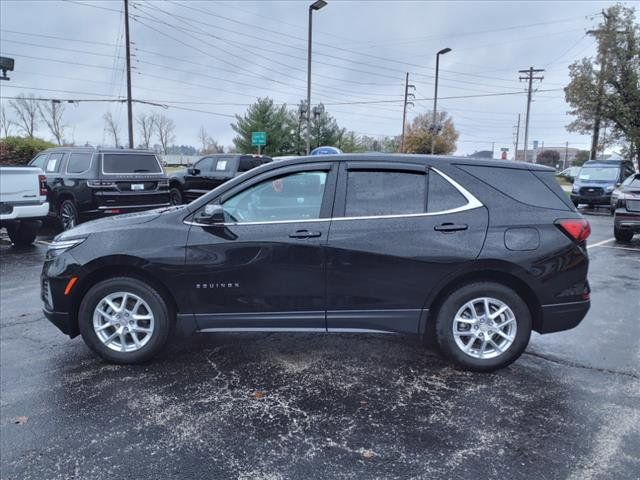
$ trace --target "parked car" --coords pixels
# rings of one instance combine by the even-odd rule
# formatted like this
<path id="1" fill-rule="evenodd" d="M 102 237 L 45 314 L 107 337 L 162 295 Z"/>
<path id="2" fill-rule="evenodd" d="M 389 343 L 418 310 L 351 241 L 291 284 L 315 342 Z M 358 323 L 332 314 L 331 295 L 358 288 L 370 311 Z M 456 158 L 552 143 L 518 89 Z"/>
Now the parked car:
<path id="1" fill-rule="evenodd" d="M 64 230 L 71 229 L 82 221 L 99 217 L 151 209 L 169 205 L 169 183 L 162 167 L 154 152 L 145 150 L 123 149 L 107 149 L 91 147 L 59 147 L 45 150 L 37 155 L 29 164 L 43 169 L 47 176 L 47 187 L 51 214 L 59 219 Z"/>
<path id="2" fill-rule="evenodd" d="M 229 180 L 253 168 L 272 161 L 271 157 L 262 155 L 234 154 L 216 154 L 200 158 L 191 168 L 175 172 L 170 178 L 171 204 L 178 205 L 192 201 Z"/>
<path id="3" fill-rule="evenodd" d="M 612 193 L 616 187 L 620 185 L 622 181 L 630 175 L 636 172 L 632 162 L 621 160 L 595 160 L 585 162 L 574 182 L 571 194 L 571 199 L 576 207 L 580 204 L 586 204 L 590 206 L 601 205 L 610 205 Z"/>
<path id="4" fill-rule="evenodd" d="M 0 228 L 5 227 L 10 239 L 15 246 L 22 247 L 34 243 L 42 219 L 47 216 L 49 209 L 47 198 L 46 178 L 41 169 L 34 167 L 0 167 Z"/>
<path id="5" fill-rule="evenodd" d="M 579 166 L 572 166 L 563 170 L 557 174 L 558 176 L 563 178 L 567 180 L 568 181 L 573 183 L 575 179 L 579 174 L 581 167 Z"/>
<path id="6" fill-rule="evenodd" d="M 628 177 L 619 188 L 616 200 L 614 218 L 614 236 L 619 241 L 629 242 L 635 234 L 640 233 L 640 174 L 635 174 Z"/>
<path id="7" fill-rule="evenodd" d="M 343 152 L 339 149 L 335 147 L 329 146 L 321 146 L 314 149 L 310 152 L 310 155 L 314 156 L 315 155 L 331 155 L 342 154 Z"/>
<path id="8" fill-rule="evenodd" d="M 573 328 L 580 323 L 590 306 L 586 241 L 591 229 L 556 182 L 553 169 L 538 165 L 501 161 L 414 155 L 347 155 L 321 158 L 312 157 L 268 163 L 226 183 L 189 204 L 112 220 L 91 222 L 59 235 L 49 247 L 41 276 L 45 315 L 68 336 L 80 335 L 96 353 L 112 363 L 138 363 L 149 359 L 159 352 L 175 332 L 274 331 L 345 332 L 390 332 L 419 335 L 436 342 L 441 351 L 458 366 L 486 372 L 509 365 L 525 350 L 532 330 L 545 333 Z"/>

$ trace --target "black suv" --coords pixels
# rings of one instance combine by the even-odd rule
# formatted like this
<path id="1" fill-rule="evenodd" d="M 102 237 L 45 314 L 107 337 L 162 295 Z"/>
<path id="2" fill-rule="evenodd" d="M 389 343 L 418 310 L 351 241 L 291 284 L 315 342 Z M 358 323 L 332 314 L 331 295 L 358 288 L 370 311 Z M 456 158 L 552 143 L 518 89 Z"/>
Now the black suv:
<path id="1" fill-rule="evenodd" d="M 449 157 L 376 154 L 302 158 L 269 163 L 229 181 L 190 204 L 92 222 L 59 235 L 49 247 L 42 273 L 42 295 L 45 315 L 71 338 L 79 334 L 97 354 L 114 363 L 134 363 L 151 359 L 173 335 L 195 332 L 282 331 L 404 333 L 435 341 L 442 353 L 464 368 L 489 372 L 516 360 L 528 344 L 531 330 L 546 333 L 574 328 L 590 309 L 586 241 L 591 229 L 555 181 L 553 169 L 531 164 Z"/>
<path id="2" fill-rule="evenodd" d="M 171 203 L 177 205 L 196 199 L 227 181 L 253 168 L 272 161 L 271 157 L 260 155 L 215 154 L 201 158 L 190 168 L 176 172 L 170 177 Z"/>
<path id="3" fill-rule="evenodd" d="M 143 150 L 117 149 L 108 149 L 89 147 L 60 147 L 48 149 L 38 154 L 28 165 L 40 167 L 45 173 L 47 178 L 48 198 L 50 204 L 51 214 L 59 218 L 65 231 L 72 228 L 82 221 L 103 216 L 150 209 L 169 205 L 169 182 L 154 152 Z"/>
<path id="4" fill-rule="evenodd" d="M 617 194 L 614 209 L 614 235 L 617 241 L 630 242 L 634 235 L 640 233 L 640 173 L 629 176 L 621 185 L 617 190 Z"/>

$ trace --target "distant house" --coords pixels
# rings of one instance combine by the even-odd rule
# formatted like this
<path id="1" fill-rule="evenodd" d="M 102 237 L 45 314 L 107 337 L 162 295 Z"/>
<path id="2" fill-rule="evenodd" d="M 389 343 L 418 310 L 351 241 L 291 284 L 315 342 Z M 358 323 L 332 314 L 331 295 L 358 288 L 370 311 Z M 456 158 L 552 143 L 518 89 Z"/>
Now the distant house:
<path id="1" fill-rule="evenodd" d="M 567 168 L 572 165 L 577 154 L 581 149 L 571 147 L 567 148 L 564 146 L 559 147 L 551 146 L 542 148 L 540 146 L 536 149 L 532 149 L 528 150 L 528 161 L 533 163 L 539 154 L 543 151 L 553 150 L 558 152 L 561 166 L 566 166 Z M 518 150 L 516 156 L 516 161 L 524 161 L 524 150 Z"/>

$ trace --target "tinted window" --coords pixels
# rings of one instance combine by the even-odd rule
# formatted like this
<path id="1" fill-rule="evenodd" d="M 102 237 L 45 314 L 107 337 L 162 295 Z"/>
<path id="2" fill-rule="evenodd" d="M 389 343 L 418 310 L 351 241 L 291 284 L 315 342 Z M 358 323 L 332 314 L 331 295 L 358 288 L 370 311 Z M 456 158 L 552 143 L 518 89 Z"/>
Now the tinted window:
<path id="1" fill-rule="evenodd" d="M 318 171 L 291 174 L 267 180 L 252 186 L 230 198 L 223 203 L 227 222 L 251 222 L 314 219 L 319 218 L 322 202 L 327 173 Z"/>
<path id="2" fill-rule="evenodd" d="M 438 212 L 455 209 L 463 206 L 468 203 L 465 197 L 448 181 L 435 171 L 430 170 L 428 184 L 428 193 L 427 212 Z"/>
<path id="3" fill-rule="evenodd" d="M 424 213 L 426 204 L 426 175 L 421 173 L 390 171 L 376 171 L 354 170 L 348 172 L 345 216 L 368 216 L 401 214 Z"/>
<path id="4" fill-rule="evenodd" d="M 44 170 L 44 165 L 48 154 L 44 153 L 46 154 L 41 154 L 37 156 L 31 161 L 30 166 L 38 167 Z"/>
<path id="5" fill-rule="evenodd" d="M 569 209 L 568 205 L 559 197 L 542 181 L 530 170 L 500 167 L 460 165 L 459 167 L 506 195 L 517 201 L 530 205 L 540 207 L 566 210 Z"/>
<path id="6" fill-rule="evenodd" d="M 213 158 L 209 157 L 202 159 L 195 164 L 194 167 L 198 169 L 202 172 L 208 172 L 212 170 L 213 160 Z"/>
<path id="7" fill-rule="evenodd" d="M 106 173 L 162 173 L 162 170 L 155 156 L 150 154 L 103 154 L 103 171 Z"/>
<path id="8" fill-rule="evenodd" d="M 45 172 L 50 173 L 59 171 L 61 161 L 64 156 L 64 153 L 51 153 L 46 163 Z"/>
<path id="9" fill-rule="evenodd" d="M 261 165 L 263 163 L 259 158 L 247 157 L 241 157 L 239 162 L 239 166 L 238 171 L 241 172 L 247 171 L 251 169 Z"/>
<path id="10" fill-rule="evenodd" d="M 81 173 L 87 171 L 91 165 L 92 153 L 71 153 L 67 166 L 67 173 Z"/>

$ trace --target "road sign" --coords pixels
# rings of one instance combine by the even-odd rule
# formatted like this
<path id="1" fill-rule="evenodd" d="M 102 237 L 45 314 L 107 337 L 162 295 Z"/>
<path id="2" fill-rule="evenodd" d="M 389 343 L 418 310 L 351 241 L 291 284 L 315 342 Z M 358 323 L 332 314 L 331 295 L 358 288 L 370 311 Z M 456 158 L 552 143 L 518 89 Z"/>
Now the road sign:
<path id="1" fill-rule="evenodd" d="M 534 140 L 533 143 L 533 149 L 536 150 L 538 149 L 538 144 L 540 143 L 536 140 Z"/>
<path id="2" fill-rule="evenodd" d="M 509 148 L 503 148 L 505 147 L 501 148 L 501 151 L 504 152 L 508 152 L 509 150 Z"/>
<path id="3" fill-rule="evenodd" d="M 266 132 L 252 132 L 251 137 L 252 146 L 262 146 L 266 145 L 266 136 L 267 138 Z"/>

